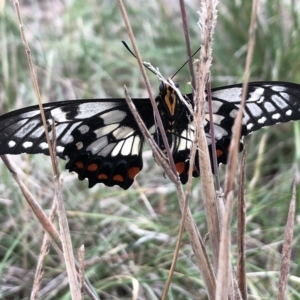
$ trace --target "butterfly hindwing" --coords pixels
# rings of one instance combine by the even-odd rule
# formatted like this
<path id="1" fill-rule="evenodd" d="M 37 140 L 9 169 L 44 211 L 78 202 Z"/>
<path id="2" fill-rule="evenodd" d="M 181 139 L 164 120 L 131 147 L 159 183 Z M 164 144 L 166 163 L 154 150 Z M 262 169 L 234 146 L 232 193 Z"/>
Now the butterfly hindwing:
<path id="1" fill-rule="evenodd" d="M 102 112 L 84 121 L 72 131 L 63 153 L 68 160 L 66 168 L 79 174 L 79 179 L 89 178 L 89 187 L 101 182 L 109 186 L 118 185 L 126 190 L 133 182 L 134 178 L 143 167 L 142 157 L 141 156 L 144 139 L 138 127 L 134 118 L 127 107 L 119 107 L 112 110 Z M 151 118 L 146 117 L 145 120 L 151 127 Z"/>

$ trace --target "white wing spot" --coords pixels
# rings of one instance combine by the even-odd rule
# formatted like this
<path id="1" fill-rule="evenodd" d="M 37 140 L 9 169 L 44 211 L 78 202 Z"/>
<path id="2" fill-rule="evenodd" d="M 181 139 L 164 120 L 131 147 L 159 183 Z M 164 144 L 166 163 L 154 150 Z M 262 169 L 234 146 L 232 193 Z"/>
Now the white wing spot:
<path id="1" fill-rule="evenodd" d="M 90 128 L 88 127 L 90 126 L 84 125 L 80 125 L 82 126 L 78 127 L 78 131 L 79 130 L 81 134 L 84 134 L 88 132 Z"/>
<path id="2" fill-rule="evenodd" d="M 272 115 L 272 119 L 276 119 L 275 120 L 279 119 L 281 115 L 278 113 Z"/>
<path id="3" fill-rule="evenodd" d="M 102 156 L 105 157 L 109 155 L 113 149 L 115 147 L 116 143 L 111 143 L 109 144 L 102 149 L 99 153 L 97 153 L 98 156 Z"/>
<path id="4" fill-rule="evenodd" d="M 292 110 L 288 110 L 287 112 L 286 110 L 286 115 L 290 116 L 292 114 Z"/>
<path id="5" fill-rule="evenodd" d="M 255 103 L 247 103 L 247 106 L 251 114 L 255 117 L 259 117 L 264 114 L 263 113 L 263 112 L 261 108 Z"/>
<path id="6" fill-rule="evenodd" d="M 114 131 L 113 130 L 113 135 L 116 139 L 125 138 L 126 138 L 126 137 L 131 135 L 133 131 L 132 128 L 123 126 L 118 128 Z"/>
<path id="7" fill-rule="evenodd" d="M 265 119 L 267 118 L 263 116 L 262 118 L 258 119 L 258 123 L 263 124 L 264 124 L 267 119 Z"/>
<path id="8" fill-rule="evenodd" d="M 265 97 L 263 96 L 261 96 L 259 100 L 258 99 L 257 103 L 260 104 L 265 101 Z"/>
<path id="9" fill-rule="evenodd" d="M 286 98 L 284 99 L 288 101 L 290 99 L 290 95 L 286 93 L 282 93 L 284 92 L 280 93 L 280 95 L 284 98 Z"/>
<path id="10" fill-rule="evenodd" d="M 156 127 L 154 124 L 153 126 L 148 129 L 150 130 L 148 130 L 150 134 L 154 134 L 156 129 Z"/>
<path id="11" fill-rule="evenodd" d="M 75 144 L 77 148 L 77 150 L 81 150 L 83 147 L 83 143 L 82 142 L 78 142 Z"/>
<path id="12" fill-rule="evenodd" d="M 105 125 L 109 125 L 109 124 L 121 122 L 126 116 L 127 115 L 126 112 L 122 111 L 112 111 L 105 113 L 100 116 L 100 117 Z"/>
<path id="13" fill-rule="evenodd" d="M 235 118 L 237 115 L 238 110 L 237 109 L 233 109 L 233 111 L 232 109 L 229 115 L 231 116 L 229 117 Z"/>
<path id="14" fill-rule="evenodd" d="M 216 91 L 212 93 L 212 97 L 227 101 L 228 102 L 236 102 L 240 103 L 241 100 L 242 88 L 238 87 L 233 87 L 233 88 L 222 90 Z"/>
<path id="15" fill-rule="evenodd" d="M 34 110 L 36 111 L 31 111 L 21 114 L 20 115 L 21 118 L 30 118 L 40 114 L 40 110 Z"/>
<path id="16" fill-rule="evenodd" d="M 112 152 L 111 154 L 113 157 L 118 155 L 124 143 L 124 141 L 120 141 L 119 144 L 118 142 L 115 148 Z"/>
<path id="17" fill-rule="evenodd" d="M 75 117 L 75 119 L 86 119 L 94 116 L 106 110 L 114 108 L 116 106 L 115 103 L 111 102 L 112 103 L 106 102 L 86 102 L 88 103 L 83 103 L 79 105 L 77 114 Z"/>
<path id="18" fill-rule="evenodd" d="M 42 142 L 39 146 L 42 150 L 47 149 L 48 149 L 48 144 L 46 142 Z"/>
<path id="19" fill-rule="evenodd" d="M 67 144 L 69 144 L 73 142 L 74 141 L 74 137 L 71 135 L 69 135 L 67 142 Z"/>
<path id="20" fill-rule="evenodd" d="M 63 112 L 61 108 L 59 107 L 57 108 L 56 108 L 52 110 L 51 109 L 51 114 L 54 120 L 58 122 L 65 122 L 69 120 L 66 117 L 66 112 Z M 50 118 L 48 121 L 50 122 Z"/>
<path id="21" fill-rule="evenodd" d="M 253 123 L 249 123 L 248 125 L 247 123 L 247 129 L 250 130 L 251 130 L 254 125 Z"/>
<path id="22" fill-rule="evenodd" d="M 11 140 L 11 141 L 8 142 L 8 146 L 11 148 L 15 146 L 16 144 L 16 142 Z"/>
<path id="23" fill-rule="evenodd" d="M 25 142 L 21 145 L 25 148 L 29 148 L 32 147 L 33 143 L 28 141 L 26 142 Z"/>
<path id="24" fill-rule="evenodd" d="M 263 94 L 264 92 L 264 88 L 260 87 L 256 88 L 255 89 L 251 94 L 250 92 L 250 96 L 247 100 L 247 102 L 249 102 L 258 101 Z"/>
<path id="25" fill-rule="evenodd" d="M 39 120 L 34 120 L 34 119 L 32 120 L 23 120 L 16 122 L 17 126 L 22 126 L 15 132 L 14 136 L 16 137 L 23 138 L 36 127 L 40 123 Z M 23 123 L 27 122 L 26 123 L 26 124 Z"/>
<path id="26" fill-rule="evenodd" d="M 271 90 L 278 92 L 281 92 L 286 91 L 286 87 L 280 86 L 271 86 L 271 88 L 270 86 Z"/>
<path id="27" fill-rule="evenodd" d="M 140 140 L 139 136 L 136 136 L 134 140 L 131 152 L 132 155 L 138 155 L 139 153 L 139 148 L 140 150 L 139 144 L 140 146 Z"/>
<path id="28" fill-rule="evenodd" d="M 122 148 L 121 153 L 122 155 L 127 156 L 131 153 L 132 146 L 134 138 L 134 136 L 132 136 L 126 140 L 125 141 L 125 142 Z"/>
<path id="29" fill-rule="evenodd" d="M 64 147 L 60 146 L 58 146 L 57 145 L 56 150 L 58 153 L 62 153 L 64 149 Z"/>
<path id="30" fill-rule="evenodd" d="M 106 147 L 108 143 L 108 139 L 107 136 L 102 136 L 102 137 L 98 139 L 89 145 L 86 150 L 89 151 L 91 151 L 94 155 L 96 154 L 105 147 Z"/>
<path id="31" fill-rule="evenodd" d="M 269 112 L 273 112 L 277 110 L 276 109 L 272 103 L 270 102 L 265 102 L 264 105 L 265 109 Z"/>
<path id="32" fill-rule="evenodd" d="M 276 104 L 279 108 L 283 109 L 287 107 L 287 103 L 283 100 L 282 99 L 280 96 L 276 95 L 272 95 L 271 98 Z"/>
<path id="33" fill-rule="evenodd" d="M 119 124 L 110 124 L 112 125 L 108 125 L 98 129 L 93 132 L 95 133 L 97 137 L 101 137 L 106 135 L 110 133 L 114 130 L 119 127 Z"/>

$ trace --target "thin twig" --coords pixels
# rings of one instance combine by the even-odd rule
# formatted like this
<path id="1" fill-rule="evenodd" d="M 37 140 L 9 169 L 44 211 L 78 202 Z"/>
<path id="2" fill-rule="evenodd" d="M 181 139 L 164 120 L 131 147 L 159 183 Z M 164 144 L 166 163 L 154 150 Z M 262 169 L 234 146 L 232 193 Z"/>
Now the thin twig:
<path id="1" fill-rule="evenodd" d="M 188 28 L 186 12 L 185 7 L 184 0 L 179 0 L 180 4 L 181 13 L 183 25 L 184 33 L 186 48 L 187 55 L 188 59 L 189 70 L 191 79 L 191 83 L 193 95 L 194 95 L 195 85 L 195 77 L 193 69 L 192 56 L 190 44 L 189 32 Z"/>
<path id="2" fill-rule="evenodd" d="M 200 52 L 200 61 L 195 61 L 196 67 L 196 76 L 197 80 L 196 84 L 195 107 L 195 122 L 197 126 L 195 128 L 195 139 L 198 139 L 199 143 L 193 146 L 199 146 L 199 165 L 201 177 L 202 190 L 203 200 L 205 204 L 206 217 L 213 256 L 215 270 L 217 269 L 219 253 L 220 231 L 220 227 L 215 197 L 214 183 L 211 171 L 210 154 L 209 156 L 207 141 L 203 123 L 205 116 L 205 89 L 207 81 L 209 77 L 209 70 L 212 60 L 212 48 L 213 32 L 216 22 L 217 13 L 216 9 L 217 1 L 211 0 L 203 0 L 198 24 L 201 30 L 203 45 Z"/>
<path id="3" fill-rule="evenodd" d="M 125 98 L 128 105 L 136 121 L 139 128 L 149 144 L 152 150 L 155 157 L 163 168 L 172 182 L 176 183 L 179 179 L 177 175 L 175 176 L 174 172 L 170 169 L 169 165 L 169 161 L 167 160 L 160 149 L 155 142 L 152 136 L 149 132 L 146 126 L 141 118 L 138 113 L 133 102 L 132 101 L 129 95 L 126 87 L 124 87 Z"/>
<path id="4" fill-rule="evenodd" d="M 170 164 L 170 167 L 176 177 L 177 174 L 176 168 L 175 166 L 170 147 L 169 146 L 168 141 L 161 119 L 155 100 L 152 91 L 148 77 L 142 60 L 137 46 L 127 13 L 122 0 L 118 0 L 119 5 L 125 24 L 132 44 L 135 54 L 137 58 L 140 69 L 149 95 L 150 99 L 154 112 L 158 127 L 167 153 Z"/>
<path id="5" fill-rule="evenodd" d="M 296 183 L 294 182 L 293 186 L 292 197 L 290 202 L 290 206 L 287 221 L 286 227 L 282 252 L 282 257 L 280 271 L 279 287 L 278 300 L 282 300 L 286 299 L 285 294 L 287 282 L 289 275 L 290 265 L 290 261 L 292 248 L 293 238 L 293 234 L 295 218 L 296 195 Z"/>
<path id="6" fill-rule="evenodd" d="M 38 299 L 38 293 L 40 289 L 40 285 L 43 274 L 43 266 L 45 258 L 49 251 L 50 247 L 50 242 L 51 242 L 47 234 L 45 234 L 43 240 L 38 259 L 33 285 L 30 298 L 31 300 Z M 56 213 L 56 203 L 57 202 L 53 201 L 49 218 L 50 222 L 52 223 Z"/>
<path id="7" fill-rule="evenodd" d="M 212 153 L 213 169 L 215 177 L 216 185 L 216 189 L 218 192 L 222 192 L 221 191 L 219 176 L 219 171 L 216 153 L 216 146 L 215 141 L 216 143 L 214 130 L 213 115 L 212 100 L 211 87 L 211 83 L 209 79 L 206 86 L 208 107 L 210 124 L 211 142 L 211 149 Z"/>
<path id="8" fill-rule="evenodd" d="M 249 37 L 248 50 L 246 60 L 244 75 L 241 104 L 234 122 L 232 139 L 229 148 L 228 162 L 227 167 L 225 185 L 225 199 L 230 191 L 233 191 L 234 185 L 235 176 L 237 168 L 238 153 L 239 143 L 240 145 L 241 127 L 242 121 L 244 108 L 246 100 L 247 92 L 247 88 L 250 75 L 250 68 L 252 61 L 253 54 L 255 42 L 255 38 L 256 20 L 257 12 L 258 0 L 253 0 L 250 25 L 249 32 Z"/>
<path id="9" fill-rule="evenodd" d="M 237 283 L 243 300 L 247 300 L 247 286 L 246 277 L 245 254 L 245 247 L 246 213 L 246 207 L 244 191 L 245 187 L 245 169 L 247 152 L 245 147 L 242 158 L 239 185 L 239 190 L 237 210 L 237 241 L 238 251 L 237 276 Z"/>

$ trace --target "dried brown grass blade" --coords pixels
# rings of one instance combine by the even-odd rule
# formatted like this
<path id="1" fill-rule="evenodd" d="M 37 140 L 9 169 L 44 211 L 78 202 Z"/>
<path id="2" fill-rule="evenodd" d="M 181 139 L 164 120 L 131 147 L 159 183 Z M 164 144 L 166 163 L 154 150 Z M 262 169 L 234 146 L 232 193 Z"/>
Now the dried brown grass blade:
<path id="1" fill-rule="evenodd" d="M 238 153 L 238 149 L 241 135 L 241 127 L 243 115 L 243 112 L 246 100 L 247 90 L 247 85 L 249 80 L 250 74 L 250 68 L 252 60 L 255 42 L 255 37 L 256 21 L 258 0 L 253 0 L 250 25 L 249 32 L 249 40 L 244 75 L 243 90 L 240 108 L 236 117 L 233 128 L 233 133 L 230 145 L 228 159 L 226 174 L 225 187 L 225 201 L 229 192 L 234 191 L 234 185 L 235 177 L 237 169 Z"/>
<path id="2" fill-rule="evenodd" d="M 36 94 L 41 113 L 42 122 L 45 130 L 45 134 L 48 145 L 50 155 L 55 179 L 55 197 L 57 201 L 57 209 L 59 220 L 64 259 L 66 264 L 66 268 L 68 276 L 71 295 L 73 299 L 79 299 L 80 295 L 80 291 L 77 279 L 77 274 L 75 266 L 75 261 L 72 248 L 71 239 L 68 227 L 62 196 L 61 186 L 59 182 L 59 174 L 57 166 L 57 161 L 54 152 L 52 148 L 47 126 L 46 121 L 36 76 L 31 57 L 31 54 L 29 46 L 27 42 L 21 17 L 19 2 L 15 0 L 14 3 L 20 28 L 20 33 L 27 57 L 33 84 Z M 54 136 L 52 140 L 55 140 Z"/>
<path id="3" fill-rule="evenodd" d="M 207 81 L 209 77 L 209 70 L 212 60 L 212 51 L 213 31 L 216 23 L 217 13 L 216 6 L 217 2 L 212 0 L 202 1 L 201 10 L 199 20 L 203 44 L 200 51 L 200 60 L 195 60 L 196 68 L 196 82 L 195 105 L 195 142 L 199 149 L 199 165 L 201 175 L 200 179 L 202 184 L 202 194 L 205 205 L 206 217 L 210 239 L 211 246 L 213 253 L 213 259 L 215 270 L 217 270 L 219 253 L 220 233 L 219 215 L 216 204 L 214 184 L 211 169 L 210 158 L 203 123 L 205 111 L 205 89 Z"/>
<path id="4" fill-rule="evenodd" d="M 247 293 L 246 270 L 245 263 L 245 238 L 246 216 L 246 205 L 244 192 L 245 184 L 245 169 L 247 152 L 245 147 L 242 158 L 239 185 L 239 189 L 237 209 L 237 236 L 238 252 L 237 275 L 237 284 L 241 294 L 243 300 L 248 300 Z"/>
<path id="5" fill-rule="evenodd" d="M 287 220 L 285 233 L 283 246 L 282 253 L 282 257 L 280 271 L 279 287 L 278 300 L 282 300 L 286 299 L 285 294 L 287 282 L 289 276 L 290 264 L 290 260 L 292 248 L 293 238 L 293 234 L 295 217 L 296 195 L 296 184 L 294 181 L 292 196 Z"/>
<path id="6" fill-rule="evenodd" d="M 232 214 L 233 202 L 233 191 L 228 195 L 225 210 L 223 215 L 222 228 L 220 247 L 219 258 L 218 270 L 217 275 L 216 300 L 228 299 L 229 296 L 233 300 L 233 282 L 231 269 L 230 252 L 230 245 L 231 241 L 230 236 L 230 223 Z"/>

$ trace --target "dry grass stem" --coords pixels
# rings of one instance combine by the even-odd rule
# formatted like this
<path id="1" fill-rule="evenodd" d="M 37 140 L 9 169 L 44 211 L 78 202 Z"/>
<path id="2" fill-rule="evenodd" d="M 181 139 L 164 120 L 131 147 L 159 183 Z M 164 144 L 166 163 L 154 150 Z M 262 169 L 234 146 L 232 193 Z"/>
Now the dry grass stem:
<path id="1" fill-rule="evenodd" d="M 261 169 L 263 165 L 264 159 L 264 153 L 266 146 L 267 138 L 268 134 L 266 133 L 264 133 L 260 141 L 258 151 L 257 158 L 255 162 L 254 170 L 255 170 L 251 180 L 249 186 L 250 189 L 254 189 L 260 177 Z"/>
<path id="2" fill-rule="evenodd" d="M 188 59 L 188 63 L 191 80 L 191 84 L 194 94 L 195 86 L 195 77 L 193 69 L 192 56 L 190 44 L 190 40 L 188 26 L 186 12 L 184 1 L 185 0 L 179 0 L 181 12 L 183 26 L 185 41 L 187 55 Z"/>
<path id="3" fill-rule="evenodd" d="M 50 247 L 50 240 L 47 234 L 45 234 L 43 238 L 43 240 L 38 259 L 35 276 L 34 280 L 30 299 L 32 300 L 34 299 L 38 299 L 38 293 L 40 289 L 40 285 L 43 274 L 43 266 L 45 258 L 49 251 Z M 52 223 L 56 213 L 56 203 L 54 200 L 53 202 L 49 218 L 50 222 Z"/>
<path id="4" fill-rule="evenodd" d="M 249 32 L 249 37 L 248 48 L 245 67 L 244 74 L 243 87 L 241 103 L 235 120 L 232 132 L 233 132 L 231 142 L 229 148 L 229 152 L 226 172 L 225 187 L 225 201 L 229 192 L 234 190 L 234 182 L 237 169 L 238 154 L 238 150 L 240 142 L 241 132 L 241 126 L 243 117 L 243 113 L 246 100 L 247 92 L 247 87 L 250 75 L 250 68 L 252 61 L 253 54 L 255 42 L 255 38 L 256 20 L 257 12 L 258 0 L 253 0 L 250 25 Z"/>
<path id="5" fill-rule="evenodd" d="M 48 129 L 44 112 L 40 93 L 36 75 L 31 57 L 31 53 L 24 31 L 24 27 L 22 22 L 19 3 L 18 1 L 14 1 L 14 5 L 16 10 L 18 21 L 19 22 L 21 38 L 24 46 L 28 62 L 32 79 L 32 81 L 38 102 L 41 114 L 42 122 L 45 130 L 45 134 L 46 140 L 48 144 L 49 152 L 51 158 L 52 166 L 54 173 L 55 176 L 59 175 L 58 174 L 58 170 L 55 163 L 56 159 L 56 158 L 52 150 Z"/>
<path id="6" fill-rule="evenodd" d="M 233 279 L 231 270 L 230 251 L 230 244 L 231 240 L 230 235 L 231 234 L 230 229 L 230 223 L 232 215 L 233 201 L 233 193 L 229 193 L 227 200 L 225 210 L 223 217 L 221 238 L 220 247 L 218 268 L 217 277 L 216 300 L 228 299 L 229 296 L 231 300 L 236 298 L 234 296 L 233 283 Z"/>
<path id="7" fill-rule="evenodd" d="M 237 209 L 237 241 L 238 251 L 237 276 L 237 284 L 241 294 L 243 300 L 248 300 L 247 293 L 246 270 L 245 261 L 245 241 L 246 219 L 246 205 L 244 192 L 245 188 L 245 170 L 247 151 L 246 153 L 246 147 L 244 148 L 241 165 L 240 179 Z"/>
<path id="8" fill-rule="evenodd" d="M 84 277 L 85 271 L 84 267 L 85 253 L 85 249 L 84 245 L 81 245 L 78 251 L 78 271 L 79 283 L 81 294 L 81 300 L 84 300 Z"/>
<path id="9" fill-rule="evenodd" d="M 153 151 L 155 157 L 166 172 L 166 173 L 172 182 L 176 183 L 179 179 L 177 174 L 176 172 L 176 176 L 172 170 L 171 170 L 169 166 L 169 162 L 165 157 L 160 149 L 157 145 L 152 137 L 143 121 L 140 117 L 129 95 L 126 87 L 124 87 L 124 92 L 126 101 L 143 135 L 146 139 L 150 146 L 152 151 Z"/>
<path id="10" fill-rule="evenodd" d="M 289 275 L 290 265 L 290 260 L 292 248 L 293 238 L 293 234 L 295 217 L 296 195 L 296 184 L 294 181 L 293 187 L 292 198 L 291 198 L 289 211 L 287 221 L 285 233 L 283 246 L 282 253 L 282 257 L 280 271 L 279 287 L 278 300 L 282 300 L 286 299 L 285 295 L 286 287 Z"/>
<path id="11" fill-rule="evenodd" d="M 219 177 L 219 168 L 217 158 L 216 146 L 215 141 L 216 141 L 215 136 L 213 118 L 212 96 L 211 89 L 211 83 L 209 79 L 206 86 L 208 110 L 209 114 L 210 123 L 211 143 L 212 157 L 214 176 L 215 174 L 216 190 L 220 193 L 222 193 L 221 189 Z"/>
<path id="12" fill-rule="evenodd" d="M 61 187 L 59 183 L 59 174 L 57 166 L 57 161 L 51 145 L 48 129 L 45 116 L 43 109 L 41 98 L 38 85 L 37 80 L 32 62 L 30 49 L 25 36 L 24 29 L 21 18 L 19 3 L 18 1 L 14 1 L 14 3 L 20 27 L 21 36 L 27 57 L 31 75 L 32 76 L 32 80 L 38 101 L 41 113 L 42 122 L 45 130 L 45 134 L 48 145 L 50 157 L 51 157 L 52 166 L 55 178 L 55 197 L 58 202 L 57 204 L 57 208 L 61 233 L 61 238 L 63 250 L 64 258 L 66 265 L 72 299 L 79 299 L 80 295 L 79 285 L 78 285 L 73 252 L 70 234 L 68 229 L 68 225 L 67 221 L 63 202 L 62 195 Z M 52 132 L 53 139 L 54 141 L 54 133 Z"/>
<path id="13" fill-rule="evenodd" d="M 146 86 L 149 96 L 154 112 L 157 125 L 160 131 L 163 142 L 167 153 L 170 165 L 170 167 L 174 174 L 177 175 L 177 173 L 170 148 L 168 142 L 161 119 L 152 91 L 148 77 L 140 54 L 136 43 L 126 10 L 122 0 L 118 0 L 118 3 L 125 23 L 129 37 L 131 41 L 135 54 L 137 58 L 140 69 Z"/>
<path id="14" fill-rule="evenodd" d="M 209 70 L 212 60 L 212 49 L 213 33 L 216 22 L 217 14 L 216 6 L 218 1 L 208 1 L 202 1 L 199 23 L 203 44 L 200 51 L 200 62 L 196 61 L 196 80 L 195 109 L 195 131 L 195 140 L 198 141 L 193 147 L 199 147 L 199 158 L 203 200 L 205 205 L 206 216 L 213 255 L 214 266 L 217 270 L 219 253 L 220 231 L 218 213 L 215 198 L 215 193 L 207 142 L 203 123 L 205 111 L 205 89 L 207 81 L 209 77 Z"/>

